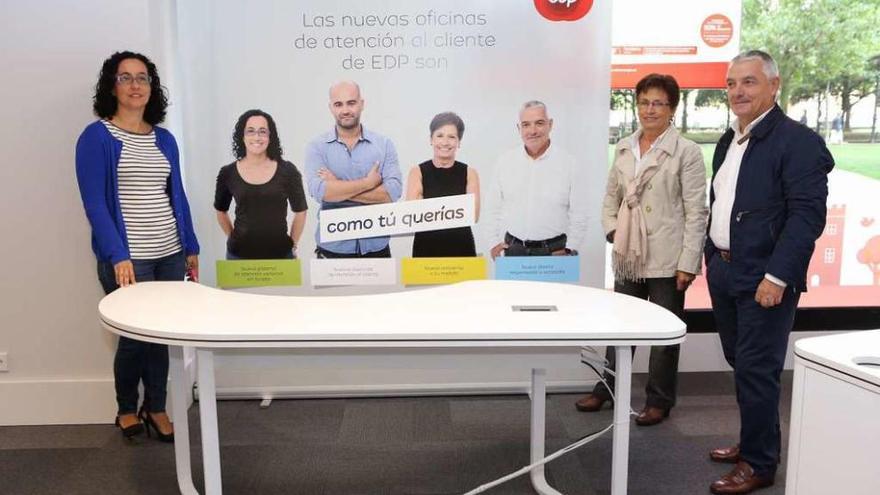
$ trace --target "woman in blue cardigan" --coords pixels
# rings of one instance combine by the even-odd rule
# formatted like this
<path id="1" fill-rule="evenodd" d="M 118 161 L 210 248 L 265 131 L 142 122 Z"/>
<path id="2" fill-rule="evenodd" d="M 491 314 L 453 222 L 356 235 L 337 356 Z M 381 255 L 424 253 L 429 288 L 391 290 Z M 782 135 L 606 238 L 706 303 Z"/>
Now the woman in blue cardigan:
<path id="1" fill-rule="evenodd" d="M 163 122 L 168 102 L 154 64 L 144 55 L 127 51 L 115 53 L 104 62 L 96 86 L 93 109 L 99 119 L 85 128 L 78 140 L 76 150 L 76 172 L 84 208 L 92 230 L 92 247 L 97 259 L 98 277 L 106 293 L 137 282 L 157 280 L 183 280 L 187 271 L 197 275 L 199 248 L 182 182 L 177 144 L 170 132 L 155 125 Z M 162 441 L 173 441 L 173 427 L 165 410 L 169 360 L 167 346 L 142 342 L 120 337 L 114 361 L 114 375 L 118 408 L 116 424 L 127 439 L 151 428 Z M 138 384 L 143 383 L 144 393 L 142 406 L 138 411 Z"/>

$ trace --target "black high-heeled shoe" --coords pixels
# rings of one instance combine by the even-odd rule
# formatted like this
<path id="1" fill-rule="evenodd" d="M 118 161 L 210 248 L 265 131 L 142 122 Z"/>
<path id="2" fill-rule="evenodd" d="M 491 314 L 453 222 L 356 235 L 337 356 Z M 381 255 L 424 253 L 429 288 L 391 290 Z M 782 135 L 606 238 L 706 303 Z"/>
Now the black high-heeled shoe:
<path id="1" fill-rule="evenodd" d="M 149 412 L 141 408 L 138 414 L 139 417 L 142 421 L 148 437 L 152 438 L 152 434 L 151 429 L 155 431 L 158 440 L 163 442 L 170 443 L 174 441 L 174 433 L 164 434 L 158 427 L 158 426 L 151 416 Z"/>
<path id="2" fill-rule="evenodd" d="M 129 439 L 144 432 L 144 424 L 140 421 L 134 424 L 130 425 L 126 427 L 122 427 L 118 415 L 115 421 L 115 426 L 120 429 L 122 434 L 125 438 Z"/>

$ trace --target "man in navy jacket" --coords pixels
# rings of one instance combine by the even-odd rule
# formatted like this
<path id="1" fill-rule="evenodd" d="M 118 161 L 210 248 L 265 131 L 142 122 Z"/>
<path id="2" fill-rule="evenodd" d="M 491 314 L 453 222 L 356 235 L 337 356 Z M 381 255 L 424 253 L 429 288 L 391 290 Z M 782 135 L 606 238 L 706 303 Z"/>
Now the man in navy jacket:
<path id="1" fill-rule="evenodd" d="M 728 100 L 737 119 L 719 141 L 714 154 L 709 234 L 705 249 L 707 276 L 714 315 L 725 358 L 733 368 L 741 422 L 740 440 L 737 445 L 712 451 L 709 456 L 713 461 L 735 463 L 734 469 L 709 487 L 716 494 L 743 494 L 773 484 L 780 457 L 780 434 L 778 405 L 780 393 L 780 378 L 800 293 L 806 290 L 806 272 L 817 239 L 823 231 L 826 217 L 827 175 L 835 163 L 820 136 L 785 115 L 775 102 L 780 80 L 776 63 L 767 53 L 755 50 L 738 55 L 731 63 L 727 78 Z"/>

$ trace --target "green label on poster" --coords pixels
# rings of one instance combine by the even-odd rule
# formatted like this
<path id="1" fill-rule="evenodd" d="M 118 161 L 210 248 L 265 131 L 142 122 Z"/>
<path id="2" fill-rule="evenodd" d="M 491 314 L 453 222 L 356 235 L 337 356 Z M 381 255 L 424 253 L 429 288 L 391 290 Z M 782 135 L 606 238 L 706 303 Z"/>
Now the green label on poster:
<path id="1" fill-rule="evenodd" d="M 223 288 L 257 287 L 264 286 L 298 286 L 302 283 L 300 259 L 278 259 L 276 260 L 216 260 L 217 286 Z"/>

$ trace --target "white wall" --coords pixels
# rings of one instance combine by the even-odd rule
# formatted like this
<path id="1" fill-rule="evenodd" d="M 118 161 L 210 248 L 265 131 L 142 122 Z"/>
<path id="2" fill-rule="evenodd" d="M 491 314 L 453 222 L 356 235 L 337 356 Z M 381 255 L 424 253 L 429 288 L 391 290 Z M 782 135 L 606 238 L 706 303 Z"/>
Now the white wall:
<path id="1" fill-rule="evenodd" d="M 584 365 L 580 364 L 578 349 L 531 352 L 508 350 L 493 353 L 475 349 L 452 353 L 442 350 L 418 352 L 363 350 L 356 354 L 324 353 L 306 350 L 250 353 L 246 352 L 228 352 L 215 359 L 219 398 L 289 398 L 390 395 L 525 393 L 528 389 L 531 366 L 548 368 L 548 390 L 558 392 L 588 391 L 596 381 L 595 375 Z M 717 333 L 689 334 L 682 346 L 679 372 L 729 371 Z M 786 369 L 792 369 L 794 343 L 800 339 L 826 335 L 833 332 L 799 332 L 791 334 L 785 364 Z M 633 362 L 633 372 L 642 373 L 648 372 L 648 348 L 639 348 Z M 597 347 L 598 353 L 604 357 L 604 348 Z"/>
<path id="2" fill-rule="evenodd" d="M 7 267 L 0 283 L 0 352 L 8 352 L 10 372 L 0 373 L 0 424 L 108 422 L 116 413 L 111 375 L 115 340 L 98 325 L 96 305 L 102 293 L 96 276 L 94 256 L 90 248 L 90 231 L 81 206 L 74 171 L 74 146 L 80 132 L 92 119 L 91 98 L 101 62 L 115 50 L 130 49 L 153 55 L 156 51 L 151 39 L 153 15 L 147 2 L 135 0 L 93 0 L 83 3 L 44 0 L 28 2 L 0 2 L 3 27 L 0 31 L 0 65 L 0 92 L 3 96 L 3 115 L 0 130 L 5 159 L 0 171 L 0 208 L 4 213 L 0 219 L 0 257 Z M 153 59 L 162 67 L 158 53 Z"/>

